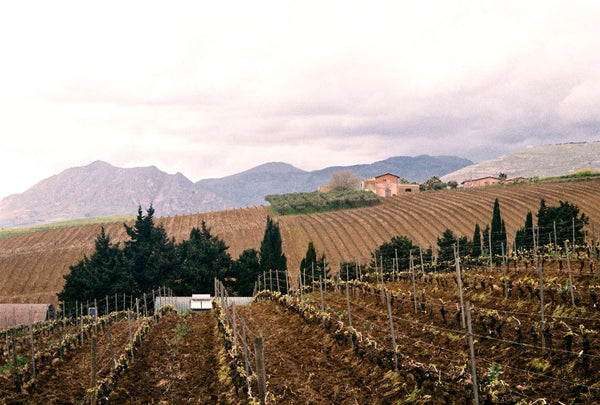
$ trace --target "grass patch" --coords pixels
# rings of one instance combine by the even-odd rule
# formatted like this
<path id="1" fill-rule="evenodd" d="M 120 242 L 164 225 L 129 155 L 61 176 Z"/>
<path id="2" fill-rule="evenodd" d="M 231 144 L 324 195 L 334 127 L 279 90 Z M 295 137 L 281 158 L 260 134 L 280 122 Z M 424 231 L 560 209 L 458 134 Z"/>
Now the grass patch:
<path id="1" fill-rule="evenodd" d="M 169 343 L 172 346 L 176 346 L 180 343 L 181 339 L 189 333 L 191 332 L 191 329 L 183 322 L 179 322 L 176 327 L 175 330 L 175 334 L 173 338 Z"/>
<path id="2" fill-rule="evenodd" d="M 14 365 L 12 361 L 9 361 L 0 367 L 0 375 L 5 373 L 13 369 Z M 22 366 L 27 363 L 27 359 L 23 356 L 19 354 L 17 356 L 17 366 Z"/>

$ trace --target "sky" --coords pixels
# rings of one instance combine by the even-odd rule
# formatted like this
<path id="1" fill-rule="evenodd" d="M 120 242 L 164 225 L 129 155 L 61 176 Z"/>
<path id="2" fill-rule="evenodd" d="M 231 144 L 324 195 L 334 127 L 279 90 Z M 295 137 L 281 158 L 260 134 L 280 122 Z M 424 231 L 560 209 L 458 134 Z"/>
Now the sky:
<path id="1" fill-rule="evenodd" d="M 155 166 L 169 173 L 181 172 L 192 181 L 230 175 L 267 162 L 283 161 L 305 170 L 378 161 L 392 156 L 455 155 L 479 162 L 533 145 L 600 140 L 600 3 L 596 1 L 484 1 L 281 1 L 78 1 L 23 1 L 0 4 L 0 198 L 24 191 L 39 181 L 66 169 L 102 159 L 118 167 Z"/>

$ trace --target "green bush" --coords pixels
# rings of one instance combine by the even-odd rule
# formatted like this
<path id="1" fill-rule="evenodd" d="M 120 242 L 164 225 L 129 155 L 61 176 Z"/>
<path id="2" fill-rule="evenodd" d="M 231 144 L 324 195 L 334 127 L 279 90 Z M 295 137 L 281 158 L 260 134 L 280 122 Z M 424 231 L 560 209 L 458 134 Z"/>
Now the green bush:
<path id="1" fill-rule="evenodd" d="M 374 205 L 380 202 L 379 197 L 374 193 L 367 191 L 333 191 L 325 193 L 321 193 L 316 192 L 297 193 L 293 193 L 278 195 L 269 195 L 264 198 L 271 204 L 273 211 L 281 215 L 298 214 L 303 214 L 361 207 Z"/>

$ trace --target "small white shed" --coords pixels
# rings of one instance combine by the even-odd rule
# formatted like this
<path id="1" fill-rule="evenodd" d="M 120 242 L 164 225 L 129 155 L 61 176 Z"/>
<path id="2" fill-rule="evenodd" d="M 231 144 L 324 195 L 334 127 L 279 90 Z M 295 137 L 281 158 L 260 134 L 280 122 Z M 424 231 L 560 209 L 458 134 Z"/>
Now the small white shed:
<path id="1" fill-rule="evenodd" d="M 190 303 L 190 309 L 193 311 L 209 310 L 212 309 L 212 299 L 210 294 L 193 294 Z"/>

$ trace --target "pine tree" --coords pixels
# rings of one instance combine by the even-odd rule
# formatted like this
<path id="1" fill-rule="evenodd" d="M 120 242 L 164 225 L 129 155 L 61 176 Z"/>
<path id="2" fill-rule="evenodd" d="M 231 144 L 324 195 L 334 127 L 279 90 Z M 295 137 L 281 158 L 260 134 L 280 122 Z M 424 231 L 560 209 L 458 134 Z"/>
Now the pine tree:
<path id="1" fill-rule="evenodd" d="M 481 255 L 481 232 L 478 223 L 476 223 L 472 242 L 471 255 L 472 258 L 479 258 Z"/>
<path id="2" fill-rule="evenodd" d="M 371 262 L 371 267 L 374 268 L 379 269 L 381 265 L 381 261 L 383 258 L 384 269 L 392 269 L 397 254 L 398 259 L 398 268 L 401 270 L 406 270 L 409 266 L 409 261 L 411 250 L 415 264 L 420 264 L 419 250 L 419 246 L 414 244 L 408 237 L 401 235 L 392 238 L 389 242 L 385 242 L 376 249 L 373 254 L 374 258 Z M 423 253 L 424 261 L 427 262 L 431 260 L 431 251 L 426 249 Z"/>
<path id="3" fill-rule="evenodd" d="M 125 242 L 124 255 L 130 266 L 129 270 L 133 283 L 131 294 L 138 295 L 151 292 L 156 286 L 164 285 L 169 275 L 176 265 L 175 241 L 168 238 L 165 229 L 161 226 L 154 226 L 154 210 L 151 204 L 143 216 L 141 206 L 139 206 L 136 221 L 133 227 L 124 224 L 127 233 L 132 240 Z"/>
<path id="4" fill-rule="evenodd" d="M 124 270 L 123 257 L 118 244 L 113 245 L 109 236 L 105 233 L 104 226 L 95 240 L 95 251 L 88 259 L 87 255 L 77 264 L 70 266 L 70 272 L 64 276 L 65 284 L 58 297 L 61 302 L 70 303 L 77 301 L 100 299 L 118 292 L 127 292 L 131 287 L 131 281 Z"/>
<path id="5" fill-rule="evenodd" d="M 259 260 L 259 252 L 255 249 L 250 248 L 243 251 L 237 260 L 232 263 L 232 275 L 236 280 L 234 291 L 236 291 L 241 296 L 250 296 L 253 292 L 254 284 L 258 279 L 261 272 Z"/>
<path id="6" fill-rule="evenodd" d="M 446 229 L 443 234 L 441 238 L 437 238 L 438 252 L 438 263 L 442 268 L 447 267 L 454 265 L 455 261 L 454 249 L 453 245 L 460 246 L 459 255 L 462 251 L 462 246 L 467 246 L 468 242 L 467 237 L 457 238 L 454 234 L 450 229 Z"/>
<path id="7" fill-rule="evenodd" d="M 287 260 L 285 256 L 282 252 L 282 242 L 279 225 L 272 220 L 269 215 L 267 218 L 267 222 L 265 232 L 260 249 L 260 266 L 262 271 L 267 272 L 270 270 L 277 271 L 281 271 L 285 272 L 287 268 Z"/>
<path id="8" fill-rule="evenodd" d="M 181 242 L 177 247 L 178 265 L 169 277 L 168 285 L 173 289 L 176 294 L 189 296 L 194 293 L 207 293 L 213 289 L 214 278 L 225 280 L 226 276 L 231 270 L 232 261 L 230 255 L 227 251 L 228 247 L 223 240 L 211 234 L 211 230 L 203 220 L 199 229 L 195 227 L 191 230 L 189 239 Z"/>

